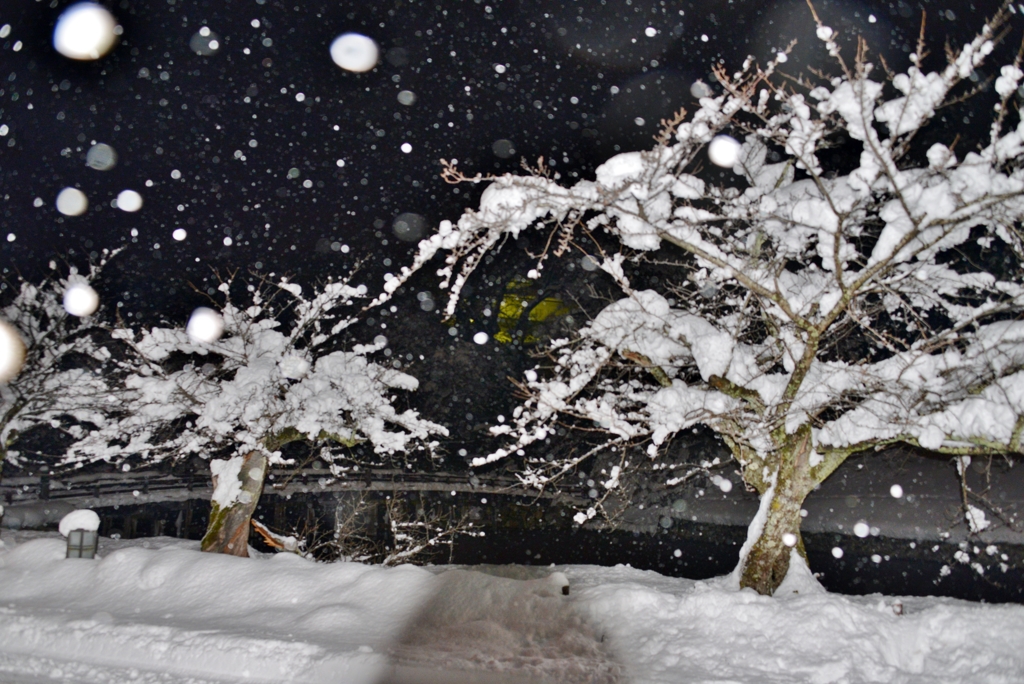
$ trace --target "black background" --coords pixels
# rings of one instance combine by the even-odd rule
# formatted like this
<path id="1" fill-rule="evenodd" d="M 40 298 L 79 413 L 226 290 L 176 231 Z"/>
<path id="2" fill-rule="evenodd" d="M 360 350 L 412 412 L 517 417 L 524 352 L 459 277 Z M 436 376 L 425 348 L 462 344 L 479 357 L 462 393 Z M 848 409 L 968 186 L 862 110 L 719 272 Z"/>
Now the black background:
<path id="1" fill-rule="evenodd" d="M 659 119 L 694 101 L 688 89 L 697 77 L 714 86 L 709 71 L 716 61 L 735 66 L 749 53 L 764 60 L 793 39 L 800 41 L 786 67 L 792 75 L 827 65 L 804 0 L 781 2 L 427 2 L 335 3 L 265 0 L 195 3 L 178 0 L 106 2 L 125 31 L 112 53 L 95 62 L 73 62 L 52 49 L 52 31 L 58 15 L 71 3 L 4 0 L 0 24 L 11 26 L 0 48 L 0 163 L 0 265 L 35 278 L 52 258 L 66 256 L 80 264 L 103 248 L 128 247 L 99 288 L 105 305 L 118 307 L 126 320 L 181 320 L 202 298 L 185 284 L 207 285 L 213 268 L 288 273 L 305 282 L 345 273 L 357 259 L 367 258 L 361 278 L 375 291 L 383 274 L 408 262 L 413 243 L 398 241 L 391 227 L 396 216 L 409 211 L 423 217 L 426 231 L 473 205 L 480 187 L 446 185 L 439 177 L 439 158 L 456 159 L 466 173 L 511 171 L 540 156 L 567 181 L 591 175 L 596 165 L 617 151 L 650 147 Z M 943 41 L 966 41 L 996 4 L 875 2 L 817 2 L 821 18 L 846 36 L 846 57 L 852 57 L 852 35 L 860 33 L 895 66 L 903 66 L 916 40 L 923 8 L 935 66 L 941 66 Z M 327 49 L 334 37 L 349 31 L 371 36 L 381 47 L 381 62 L 369 73 L 347 73 L 332 62 Z M 91 206 L 83 216 L 64 217 L 55 210 L 56 194 L 69 185 L 85 191 Z M 84 163 L 92 143 L 109 143 L 120 156 L 115 169 L 98 172 Z M 207 57 L 193 52 L 188 42 L 204 25 L 220 37 L 221 49 Z M 141 192 L 145 206 L 131 215 L 110 206 L 123 188 Z M 416 94 L 411 107 L 396 99 L 403 89 Z M 170 237 L 179 226 L 189 234 L 181 243 Z"/>

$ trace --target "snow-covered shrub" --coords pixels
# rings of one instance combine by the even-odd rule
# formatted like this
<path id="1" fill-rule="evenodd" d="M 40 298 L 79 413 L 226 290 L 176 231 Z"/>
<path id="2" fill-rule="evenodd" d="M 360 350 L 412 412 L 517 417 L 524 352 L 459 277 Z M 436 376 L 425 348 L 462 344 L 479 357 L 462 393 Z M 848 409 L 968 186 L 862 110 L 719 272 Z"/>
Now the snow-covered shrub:
<path id="1" fill-rule="evenodd" d="M 736 576 L 741 585 L 771 594 L 787 574 L 792 548 L 801 553 L 800 512 L 803 499 L 852 453 L 901 441 L 947 454 L 1020 453 L 1024 419 L 1024 290 L 1020 226 L 1024 213 L 1024 127 L 1012 105 L 1022 74 L 1019 63 L 1001 66 L 988 139 L 975 149 L 953 150 L 954 140 L 922 147 L 917 138 L 941 106 L 962 94 L 956 87 L 982 64 L 1009 15 L 1003 10 L 936 72 L 915 53 L 907 70 L 885 78 L 861 50 L 852 64 L 842 58 L 831 28 L 819 23 L 817 33 L 837 72 L 814 83 L 785 81 L 774 73 L 784 56 L 762 68 L 749 59 L 738 72 L 716 71 L 722 94 L 702 98 L 696 113 L 671 120 L 654 150 L 619 154 L 597 168 L 596 178 L 565 187 L 548 173 L 468 178 L 447 164 L 447 178 L 460 182 L 490 181 L 478 206 L 420 243 L 414 262 L 387 284 L 393 290 L 440 253 L 445 261 L 438 274 L 451 293 L 446 312 L 450 315 L 469 276 L 506 237 L 542 230 L 549 246 L 534 270 L 564 267 L 563 254 L 586 250 L 623 292 L 573 337 L 551 343 L 552 364 L 529 371 L 519 386 L 528 394 L 509 423 L 491 429 L 510 442 L 474 464 L 519 458 L 523 483 L 542 488 L 577 466 L 581 458 L 546 460 L 526 448 L 551 438 L 562 420 L 606 432 L 603 448 L 618 465 L 603 487 L 613 489 L 642 456 L 621 446 L 644 444 L 651 460 L 671 435 L 701 423 L 727 442 L 747 484 L 761 494 L 760 512 L 751 524 Z M 726 132 L 743 141 L 731 178 L 699 172 L 706 146 Z M 642 290 L 626 274 L 655 261 L 677 263 L 677 276 Z"/>
<path id="2" fill-rule="evenodd" d="M 422 492 L 400 495 L 397 488 L 381 500 L 367 491 L 336 505 L 331 521 L 308 517 L 288 534 L 277 533 L 254 520 L 253 526 L 268 545 L 281 551 L 296 553 L 309 559 L 328 562 L 341 561 L 359 562 L 389 566 L 451 561 L 455 543 L 459 537 L 482 537 L 485 533 L 475 527 L 466 514 L 456 515 L 454 508 L 438 502 L 430 502 Z M 383 521 L 388 528 L 375 535 L 366 518 L 375 518 L 379 506 L 383 506 Z"/>

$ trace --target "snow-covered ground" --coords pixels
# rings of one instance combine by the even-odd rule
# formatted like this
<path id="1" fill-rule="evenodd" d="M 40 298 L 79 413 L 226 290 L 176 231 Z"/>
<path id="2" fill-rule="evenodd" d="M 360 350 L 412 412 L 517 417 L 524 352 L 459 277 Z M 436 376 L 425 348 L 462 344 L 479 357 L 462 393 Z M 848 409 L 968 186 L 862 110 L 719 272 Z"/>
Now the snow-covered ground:
<path id="1" fill-rule="evenodd" d="M 168 538 L 122 541 L 101 538 L 99 560 L 65 559 L 65 542 L 57 534 L 4 531 L 0 559 L 0 682 L 148 683 L 325 682 L 350 684 L 396 682 L 649 682 L 747 684 L 856 682 L 1014 684 L 1024 681 L 1024 605 L 982 605 L 936 598 L 849 597 L 825 593 L 809 576 L 790 577 L 775 599 L 732 590 L 728 580 L 690 581 L 624 567 L 564 566 L 553 568 L 494 567 L 469 569 L 402 567 L 387 569 L 350 563 L 315 564 L 288 553 L 247 559 L 199 553 L 194 542 Z"/>

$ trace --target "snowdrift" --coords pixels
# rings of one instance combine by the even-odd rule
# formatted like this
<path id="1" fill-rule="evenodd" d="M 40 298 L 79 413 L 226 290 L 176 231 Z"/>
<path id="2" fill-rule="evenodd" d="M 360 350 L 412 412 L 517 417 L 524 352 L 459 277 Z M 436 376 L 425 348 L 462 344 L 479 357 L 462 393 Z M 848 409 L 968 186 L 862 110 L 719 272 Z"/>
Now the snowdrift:
<path id="1" fill-rule="evenodd" d="M 554 568 L 381 568 L 349 563 L 317 564 L 287 553 L 246 559 L 197 552 L 196 543 L 169 538 L 123 541 L 101 539 L 99 560 L 64 559 L 64 542 L 53 534 L 4 532 L 0 563 L 0 682 L 148 683 L 267 682 L 378 684 L 385 682 L 698 682 L 705 683 L 860 682 L 1017 684 L 1024 672 L 1024 606 L 975 604 L 936 598 L 846 597 L 825 593 L 807 571 L 792 573 L 775 599 L 733 589 L 728 578 L 696 582 L 623 567 L 565 566 Z"/>

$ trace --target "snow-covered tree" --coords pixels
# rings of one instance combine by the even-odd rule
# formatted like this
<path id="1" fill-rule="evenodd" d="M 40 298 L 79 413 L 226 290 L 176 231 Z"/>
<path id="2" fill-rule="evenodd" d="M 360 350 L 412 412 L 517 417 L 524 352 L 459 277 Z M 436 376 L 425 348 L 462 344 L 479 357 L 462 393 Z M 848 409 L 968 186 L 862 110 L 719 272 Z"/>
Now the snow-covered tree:
<path id="1" fill-rule="evenodd" d="M 395 392 L 416 390 L 417 379 L 369 359 L 386 341 L 342 349 L 342 334 L 358 317 L 344 314 L 367 291 L 346 282 L 327 282 L 307 297 L 298 284 L 283 279 L 246 286 L 247 305 L 237 306 L 232 296 L 233 279 L 221 283 L 219 313 L 211 309 L 194 314 L 189 325 L 114 331 L 148 364 L 124 382 L 131 395 L 131 415 L 78 443 L 69 451 L 67 461 L 157 461 L 195 456 L 206 458 L 222 454 L 230 457 L 210 461 L 214 484 L 212 512 L 202 549 L 246 556 L 250 520 L 270 466 L 286 463 L 280 449 L 294 441 L 329 442 L 350 445 L 366 441 L 377 453 L 388 454 L 431 448 L 430 435 L 447 433 L 443 427 L 420 418 L 414 410 L 397 410 Z M 202 315 L 224 334 L 202 329 Z"/>
<path id="2" fill-rule="evenodd" d="M 56 449 L 87 439 L 90 431 L 119 419 L 124 413 L 123 397 L 119 396 L 117 380 L 131 370 L 130 358 L 124 355 L 125 350 L 112 350 L 112 341 L 101 314 L 97 313 L 98 296 L 92 286 L 113 254 L 106 253 L 84 273 L 70 265 L 65 276 L 57 262 L 50 262 L 51 274 L 36 284 L 17 277 L 4 282 L 4 298 L 8 301 L 0 311 L 5 357 L 1 363 L 11 366 L 8 376 L 0 384 L 0 469 L 5 463 L 15 467 L 36 462 L 48 463 L 56 454 L 31 453 L 21 448 L 18 438 L 42 430 L 48 434 L 45 441 Z M 69 309 L 83 315 L 71 315 Z"/>
<path id="3" fill-rule="evenodd" d="M 603 487 L 613 490 L 643 456 L 623 445 L 643 444 L 652 460 L 670 435 L 701 423 L 727 442 L 747 484 L 761 495 L 735 575 L 741 586 L 772 594 L 803 549 L 799 531 L 803 498 L 853 453 L 901 441 L 947 455 L 1020 453 L 1024 418 L 1024 341 L 1021 220 L 1024 216 L 1024 131 L 1014 101 L 1022 75 L 1019 61 L 999 68 L 990 129 L 976 149 L 952 149 L 956 143 L 923 145 L 920 136 L 940 107 L 963 94 L 957 86 L 984 61 L 1009 15 L 1004 9 L 937 71 L 928 71 L 922 44 L 904 72 L 878 78 L 863 44 L 850 62 L 841 55 L 833 30 L 818 21 L 817 33 L 837 72 L 814 83 L 786 81 L 775 74 L 785 52 L 762 68 L 749 59 L 736 74 L 718 68 L 719 95 L 702 98 L 695 114 L 666 121 L 658 145 L 650 151 L 618 154 L 597 169 L 596 178 L 565 187 L 541 164 L 533 174 L 467 178 L 449 163 L 445 175 L 454 182 L 489 182 L 478 206 L 420 243 L 414 263 L 387 283 L 392 291 L 440 253 L 442 285 L 452 291 L 446 313 L 451 314 L 472 271 L 507 237 L 540 230 L 549 246 L 530 275 L 565 264 L 556 258 L 584 249 L 616 283 L 621 295 L 571 337 L 551 343 L 550 364 L 528 371 L 520 386 L 527 394 L 511 422 L 491 429 L 512 441 L 474 464 L 519 458 L 523 483 L 544 488 L 578 465 L 581 458 L 546 460 L 527 448 L 553 437 L 558 421 L 605 431 L 601 450 L 615 458 Z M 705 148 L 716 163 L 731 167 L 735 174 L 704 174 Z M 633 285 L 655 261 L 661 277 L 646 289 Z M 677 263 L 676 278 L 663 278 L 669 261 Z M 576 516 L 580 523 L 600 512 L 592 509 Z"/>

